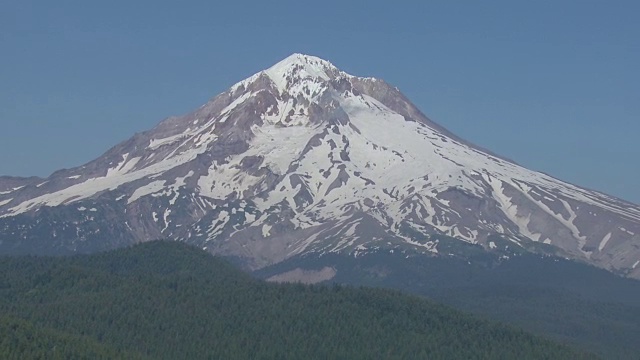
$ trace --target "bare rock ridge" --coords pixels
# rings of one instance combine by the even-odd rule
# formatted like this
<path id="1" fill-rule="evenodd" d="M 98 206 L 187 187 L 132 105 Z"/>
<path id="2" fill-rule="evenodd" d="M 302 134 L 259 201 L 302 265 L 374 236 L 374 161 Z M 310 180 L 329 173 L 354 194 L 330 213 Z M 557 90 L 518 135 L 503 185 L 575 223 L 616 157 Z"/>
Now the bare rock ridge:
<path id="1" fill-rule="evenodd" d="M 634 278 L 640 278 L 640 206 L 598 192 L 588 190 L 522 167 L 460 139 L 426 117 L 395 88 L 378 79 L 357 77 L 344 73 L 330 63 L 317 57 L 296 54 L 238 83 L 189 114 L 164 120 L 154 128 L 113 147 L 98 159 L 76 168 L 58 171 L 45 179 L 0 177 L 0 253 L 58 254 L 95 251 L 158 238 L 170 238 L 195 244 L 214 253 L 243 258 L 251 268 L 260 268 L 300 254 L 338 252 L 357 255 L 378 251 L 400 251 L 431 256 L 457 256 L 447 239 L 497 252 L 508 248 L 549 252 L 588 263 Z"/>

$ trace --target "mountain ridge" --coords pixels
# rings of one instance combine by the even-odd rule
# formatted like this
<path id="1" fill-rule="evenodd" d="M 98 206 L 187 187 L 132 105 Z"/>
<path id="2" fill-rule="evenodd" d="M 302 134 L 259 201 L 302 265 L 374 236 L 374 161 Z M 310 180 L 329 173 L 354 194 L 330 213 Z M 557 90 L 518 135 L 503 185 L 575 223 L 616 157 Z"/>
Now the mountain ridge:
<path id="1" fill-rule="evenodd" d="M 325 59 L 295 53 L 275 65 L 237 83 L 186 116 L 167 118 L 150 130 L 133 136 L 82 167 L 58 171 L 42 181 L 32 179 L 22 187 L 2 177 L 0 182 L 0 252 L 27 252 L 35 243 L 43 249 L 56 247 L 63 252 L 88 252 L 118 245 L 166 237 L 192 243 L 218 254 L 245 258 L 249 267 L 260 268 L 306 252 L 322 253 L 333 252 L 360 253 L 382 249 L 422 253 L 440 257 L 436 235 L 447 235 L 492 251 L 497 245 L 488 238 L 498 234 L 518 248 L 529 242 L 551 244 L 557 255 L 582 261 L 640 279 L 640 206 L 594 191 L 590 191 L 524 167 L 466 142 L 426 117 L 400 91 L 381 80 L 347 75 Z M 53 224 L 39 214 L 53 207 L 60 223 Z"/>

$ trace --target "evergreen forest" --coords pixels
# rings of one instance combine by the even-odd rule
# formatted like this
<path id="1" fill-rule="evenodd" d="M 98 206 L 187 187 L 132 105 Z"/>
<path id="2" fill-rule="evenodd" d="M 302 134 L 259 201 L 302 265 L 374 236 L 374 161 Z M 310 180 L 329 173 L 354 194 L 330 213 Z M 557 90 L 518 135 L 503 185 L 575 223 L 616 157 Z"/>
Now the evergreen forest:
<path id="1" fill-rule="evenodd" d="M 512 327 L 482 319 L 424 299 L 393 290 L 335 285 L 272 284 L 252 278 L 228 263 L 201 250 L 176 242 L 156 241 L 104 253 L 66 257 L 0 257 L 0 355 L 8 359 L 288 359 L 591 359 L 595 356 Z"/>

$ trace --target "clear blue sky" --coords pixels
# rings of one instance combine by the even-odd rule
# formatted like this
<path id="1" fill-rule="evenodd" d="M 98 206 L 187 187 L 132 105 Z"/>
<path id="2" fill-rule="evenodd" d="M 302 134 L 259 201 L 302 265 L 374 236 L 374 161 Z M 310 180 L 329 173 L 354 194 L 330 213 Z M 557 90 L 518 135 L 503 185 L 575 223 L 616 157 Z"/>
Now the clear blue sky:
<path id="1" fill-rule="evenodd" d="M 167 116 L 187 113 L 234 83 L 297 51 L 323 57 L 350 74 L 382 78 L 398 87 L 428 116 L 462 137 L 525 165 L 571 182 L 640 203 L 640 1 L 410 1 L 406 2 L 284 1 L 64 1 L 0 0 L 0 175 L 46 176 L 56 169 L 81 165 L 137 132 L 147 130 Z"/>

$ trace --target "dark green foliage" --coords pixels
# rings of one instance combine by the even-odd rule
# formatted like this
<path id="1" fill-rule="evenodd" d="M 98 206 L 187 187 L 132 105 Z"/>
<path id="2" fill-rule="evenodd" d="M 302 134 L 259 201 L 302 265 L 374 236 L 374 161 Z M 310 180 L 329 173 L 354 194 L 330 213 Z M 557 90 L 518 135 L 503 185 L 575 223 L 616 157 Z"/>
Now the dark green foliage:
<path id="1" fill-rule="evenodd" d="M 58 331 L 35 326 L 30 322 L 9 317 L 5 315 L 0 315 L 0 358 L 5 359 L 34 359 L 53 360 L 58 359 L 62 360 L 81 359 L 112 359 L 116 358 L 143 359 L 140 355 L 129 352 L 119 351 L 99 343 L 94 339 L 85 336 L 71 335 Z"/>
<path id="2" fill-rule="evenodd" d="M 34 351 L 51 350 L 51 343 L 66 343 L 80 357 L 99 357 L 114 349 L 151 358 L 274 359 L 394 359 L 513 359 L 569 359 L 590 357 L 568 348 L 508 327 L 481 320 L 419 298 L 388 290 L 334 286 L 277 285 L 258 281 L 200 250 L 177 243 L 155 242 L 107 253 L 69 258 L 0 258 L 0 313 L 9 315 L 34 335 Z M 6 351 L 18 351 L 11 344 L 25 344 L 11 341 L 2 349 Z"/>
<path id="3" fill-rule="evenodd" d="M 640 359 L 640 281 L 619 277 L 601 269 L 554 257 L 526 254 L 511 257 L 510 261 L 499 261 L 486 255 L 465 259 L 442 257 L 408 256 L 404 254 L 376 253 L 356 258 L 336 255 L 292 259 L 256 273 L 257 276 L 267 278 L 272 275 L 300 267 L 306 269 L 318 269 L 328 266 L 337 269 L 337 275 L 332 281 L 347 284 L 354 284 L 392 288 L 428 297 L 456 308 L 521 327 L 526 330 L 598 353 L 608 359 Z"/>

